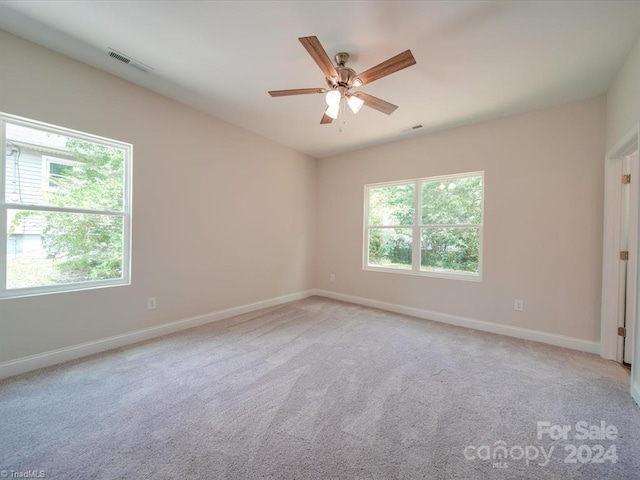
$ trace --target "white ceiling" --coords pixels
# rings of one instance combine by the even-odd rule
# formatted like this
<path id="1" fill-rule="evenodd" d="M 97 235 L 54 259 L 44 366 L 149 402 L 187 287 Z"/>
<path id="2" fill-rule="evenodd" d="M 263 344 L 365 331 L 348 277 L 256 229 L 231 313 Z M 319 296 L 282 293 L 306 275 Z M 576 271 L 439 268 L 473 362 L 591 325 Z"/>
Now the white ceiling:
<path id="1" fill-rule="evenodd" d="M 0 28 L 146 87 L 317 158 L 414 135 L 498 117 L 606 93 L 640 31 L 640 0 L 615 1 L 270 1 L 0 1 Z M 367 107 L 355 116 L 350 114 L 341 133 L 335 124 L 319 125 L 325 105 L 324 95 L 271 98 L 267 90 L 327 86 L 322 73 L 297 39 L 317 35 L 330 57 L 342 50 L 352 55 L 347 65 L 360 72 L 410 48 L 418 64 L 365 86 L 361 90 L 400 106 L 390 117 Z M 106 56 L 108 46 L 154 68 L 153 73 L 143 73 Z M 419 123 L 425 128 L 409 133 L 400 132 Z"/>

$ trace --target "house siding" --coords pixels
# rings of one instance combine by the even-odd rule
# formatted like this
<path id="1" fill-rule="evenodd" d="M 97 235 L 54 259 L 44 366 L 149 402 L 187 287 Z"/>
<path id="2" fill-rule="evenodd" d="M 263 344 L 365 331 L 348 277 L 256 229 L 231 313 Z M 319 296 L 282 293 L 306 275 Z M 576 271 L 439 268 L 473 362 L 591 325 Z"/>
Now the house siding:
<path id="1" fill-rule="evenodd" d="M 17 158 L 15 155 L 7 158 L 6 167 L 6 190 L 7 199 L 13 203 L 32 204 L 43 204 L 45 200 L 43 194 L 43 157 L 41 153 L 23 150 Z"/>
<path id="2" fill-rule="evenodd" d="M 43 156 L 40 152 L 28 150 L 22 147 L 18 155 L 14 154 L 6 157 L 6 167 L 5 171 L 6 179 L 6 198 L 10 203 L 31 204 L 44 204 L 46 199 L 43 190 Z M 46 255 L 42 249 L 40 236 L 45 226 L 44 215 L 39 214 L 26 217 L 16 221 L 17 210 L 9 210 L 7 219 L 10 234 L 7 255 L 39 256 Z"/>

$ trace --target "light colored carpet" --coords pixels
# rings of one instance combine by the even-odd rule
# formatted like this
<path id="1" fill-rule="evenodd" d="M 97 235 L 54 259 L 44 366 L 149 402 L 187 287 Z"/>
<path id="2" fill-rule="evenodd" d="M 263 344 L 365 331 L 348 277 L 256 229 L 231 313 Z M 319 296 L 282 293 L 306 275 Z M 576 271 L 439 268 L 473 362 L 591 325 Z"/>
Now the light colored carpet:
<path id="1" fill-rule="evenodd" d="M 495 478 L 640 479 L 640 411 L 629 395 L 629 374 L 621 366 L 593 355 L 440 324 L 317 297 L 312 298 L 248 314 L 0 382 L 0 470 L 7 472 L 44 471 L 46 478 L 90 479 L 142 478 L 317 479 L 491 479 Z M 600 425 L 601 420 L 618 428 L 614 440 L 575 440 L 575 424 Z M 537 421 L 572 427 L 568 440 L 537 439 Z M 515 458 L 499 461 L 478 459 L 503 444 Z M 605 451 L 615 445 L 617 460 L 596 463 L 599 443 Z M 573 444 L 579 452 L 575 464 L 565 463 Z M 539 448 L 555 448 L 546 466 Z M 533 457 L 535 446 L 540 457 L 534 460 L 518 459 L 522 451 Z"/>

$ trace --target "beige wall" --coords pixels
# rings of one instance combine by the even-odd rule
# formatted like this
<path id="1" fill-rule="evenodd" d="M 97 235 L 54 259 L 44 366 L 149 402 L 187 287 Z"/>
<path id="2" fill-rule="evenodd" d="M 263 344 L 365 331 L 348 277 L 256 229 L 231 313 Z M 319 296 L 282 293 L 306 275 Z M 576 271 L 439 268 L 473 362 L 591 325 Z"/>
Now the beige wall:
<path id="1" fill-rule="evenodd" d="M 105 73 L 0 31 L 0 111 L 128 142 L 134 144 L 133 199 L 132 285 L 128 286 L 0 301 L 0 362 L 149 327 L 197 315 L 302 291 L 313 287 L 313 265 L 316 161 L 258 136 Z M 157 296 L 158 310 L 146 312 L 146 297 Z"/>
<path id="2" fill-rule="evenodd" d="M 607 152 L 640 122 L 640 38 L 638 38 L 621 69 L 616 76 L 607 95 L 607 105 L 606 141 Z"/>
<path id="3" fill-rule="evenodd" d="M 317 288 L 426 310 L 595 341 L 599 338 L 603 196 L 603 164 L 605 140 L 605 97 L 599 97 L 557 107 L 437 133 L 324 159 L 318 162 Z M 483 279 L 481 283 L 366 271 L 362 271 L 364 184 L 472 171 L 485 170 L 485 198 Z M 512 310 L 515 298 L 526 301 L 523 313 Z M 335 273 L 335 282 L 329 282 L 330 273 Z"/>
<path id="4" fill-rule="evenodd" d="M 419 137 L 317 161 L 142 88 L 0 31 L 0 110 L 132 143 L 134 147 L 133 273 L 131 286 L 0 301 L 0 362 L 18 358 L 317 287 L 322 289 L 448 314 L 597 341 L 599 332 L 605 119 L 608 145 L 638 122 L 638 89 L 633 87 L 640 63 L 638 42 L 606 99 L 602 97 Z M 362 271 L 363 186 L 368 183 L 471 171 L 485 170 L 485 217 L 482 283 Z M 159 309 L 147 313 L 145 306 L 147 296 L 157 296 Z M 513 311 L 514 298 L 525 300 L 525 312 Z"/>

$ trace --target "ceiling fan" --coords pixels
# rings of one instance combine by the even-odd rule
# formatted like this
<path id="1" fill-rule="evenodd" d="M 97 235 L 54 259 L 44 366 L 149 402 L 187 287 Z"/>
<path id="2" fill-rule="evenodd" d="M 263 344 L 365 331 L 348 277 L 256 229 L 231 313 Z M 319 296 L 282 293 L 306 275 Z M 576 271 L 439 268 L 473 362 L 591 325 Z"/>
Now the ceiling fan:
<path id="1" fill-rule="evenodd" d="M 318 65 L 325 76 L 329 88 L 311 88 L 268 91 L 272 97 L 326 93 L 326 101 L 328 106 L 320 122 L 322 124 L 329 124 L 338 117 L 340 110 L 340 104 L 347 104 L 353 112 L 357 113 L 363 104 L 367 106 L 389 115 L 399 107 L 376 97 L 360 91 L 354 92 L 349 91 L 354 87 L 360 87 L 415 64 L 416 60 L 409 49 L 359 74 L 352 69 L 346 66 L 349 56 L 347 52 L 341 52 L 335 55 L 336 66 L 334 66 L 318 39 L 314 36 L 298 38 L 303 46 Z"/>

